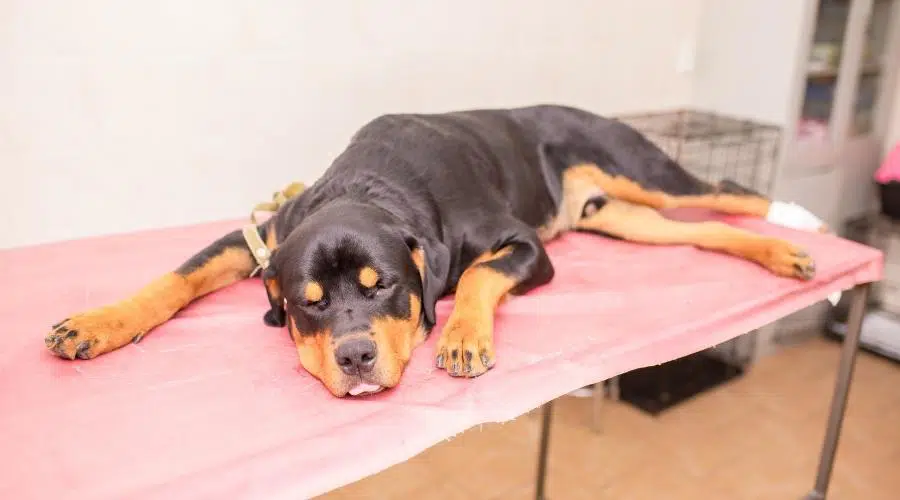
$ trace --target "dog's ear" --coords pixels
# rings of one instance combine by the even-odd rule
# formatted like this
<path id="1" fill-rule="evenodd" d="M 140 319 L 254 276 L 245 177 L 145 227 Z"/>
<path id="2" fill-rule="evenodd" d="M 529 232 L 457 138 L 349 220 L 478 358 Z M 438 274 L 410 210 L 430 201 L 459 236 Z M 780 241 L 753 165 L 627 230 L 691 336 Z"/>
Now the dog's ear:
<path id="1" fill-rule="evenodd" d="M 410 250 L 414 262 L 419 269 L 422 281 L 422 305 L 425 316 L 426 326 L 430 328 L 435 325 L 436 319 L 435 307 L 437 301 L 443 294 L 445 289 L 450 267 L 450 253 L 448 247 L 441 242 L 431 238 L 416 236 L 404 230 L 404 239 Z"/>
<path id="2" fill-rule="evenodd" d="M 286 316 L 286 312 L 284 306 L 284 300 L 278 279 L 277 270 L 274 264 L 274 259 L 270 258 L 269 265 L 262 273 L 262 278 L 270 304 L 270 310 L 265 313 L 263 318 L 265 325 L 276 327 L 283 327 L 287 325 Z"/>

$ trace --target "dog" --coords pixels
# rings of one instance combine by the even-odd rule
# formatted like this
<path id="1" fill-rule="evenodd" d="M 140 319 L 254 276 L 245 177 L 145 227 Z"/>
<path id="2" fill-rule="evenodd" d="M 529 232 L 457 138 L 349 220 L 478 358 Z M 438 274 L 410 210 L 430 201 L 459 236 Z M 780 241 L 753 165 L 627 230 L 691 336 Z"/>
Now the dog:
<path id="1" fill-rule="evenodd" d="M 690 174 L 639 132 L 620 121 L 567 106 L 541 105 L 509 109 L 483 109 L 427 114 L 391 114 L 378 117 L 359 129 L 327 170 L 312 186 L 282 206 L 272 217 L 254 228 L 271 254 L 262 276 L 271 307 L 263 317 L 268 325 L 286 327 L 295 344 L 301 365 L 337 397 L 370 393 L 397 386 L 414 349 L 425 340 L 435 325 L 435 302 L 452 293 L 456 302 L 436 344 L 435 365 L 455 377 L 478 377 L 494 367 L 493 312 L 507 296 L 524 294 L 551 281 L 555 272 L 543 244 L 570 230 L 646 244 L 690 245 L 752 261 L 779 276 L 803 280 L 813 278 L 816 266 L 808 254 L 788 241 L 760 235 L 718 222 L 681 222 L 664 218 L 660 209 L 698 207 L 729 214 L 765 217 L 773 201 L 731 181 L 709 184 Z M 173 271 L 165 274 L 122 301 L 77 314 L 53 326 L 44 343 L 54 354 L 67 359 L 90 359 L 135 342 L 197 298 L 252 276 L 258 264 L 241 229 L 212 242 Z"/>

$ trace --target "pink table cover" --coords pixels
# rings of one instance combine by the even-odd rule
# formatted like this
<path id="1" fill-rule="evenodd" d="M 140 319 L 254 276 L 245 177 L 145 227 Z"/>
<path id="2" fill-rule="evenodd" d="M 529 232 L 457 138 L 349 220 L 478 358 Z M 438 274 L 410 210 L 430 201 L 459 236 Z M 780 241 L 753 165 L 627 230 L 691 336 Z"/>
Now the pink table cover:
<path id="1" fill-rule="evenodd" d="M 827 297 L 828 293 L 882 278 L 881 252 L 835 237 L 781 229 L 756 220 L 722 218 L 731 223 L 769 234 L 783 235 L 807 247 L 818 262 L 818 278 L 807 283 L 773 277 L 751 263 L 686 247 L 653 247 L 572 234 L 549 246 L 557 271 L 554 283 L 502 305 L 496 320 L 498 364 L 491 372 L 475 380 L 454 379 L 432 367 L 434 336 L 417 351 L 399 388 L 365 399 L 336 399 L 300 368 L 287 333 L 261 323 L 268 303 L 259 280 L 249 280 L 200 300 L 136 344 L 88 362 L 57 359 L 45 350 L 42 339 L 49 326 L 73 312 L 120 298 L 162 272 L 170 270 L 210 240 L 240 225 L 236 221 L 83 240 L 0 252 L 4 351 L 0 366 L 0 499 L 183 499 L 264 498 L 272 500 L 308 498 L 378 472 L 476 424 L 509 420 L 571 390 L 636 368 L 668 361 L 731 339 Z M 448 299 L 439 304 L 439 316 L 445 319 L 453 303 Z"/>

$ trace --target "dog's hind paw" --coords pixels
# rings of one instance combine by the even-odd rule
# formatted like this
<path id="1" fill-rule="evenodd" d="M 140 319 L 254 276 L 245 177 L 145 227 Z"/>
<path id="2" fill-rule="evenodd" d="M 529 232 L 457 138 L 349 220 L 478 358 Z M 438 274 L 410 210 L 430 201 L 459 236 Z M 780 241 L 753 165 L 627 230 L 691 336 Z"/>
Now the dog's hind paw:
<path id="1" fill-rule="evenodd" d="M 776 275 L 805 280 L 810 280 L 814 278 L 816 273 L 815 261 L 802 249 L 786 241 L 775 239 L 766 239 L 761 242 L 757 257 L 757 261 Z"/>

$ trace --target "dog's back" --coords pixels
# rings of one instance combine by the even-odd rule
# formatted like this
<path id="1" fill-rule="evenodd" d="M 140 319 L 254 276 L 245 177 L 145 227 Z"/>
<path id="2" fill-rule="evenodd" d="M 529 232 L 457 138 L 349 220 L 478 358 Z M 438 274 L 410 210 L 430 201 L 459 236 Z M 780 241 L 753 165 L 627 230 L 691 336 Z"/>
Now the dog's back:
<path id="1" fill-rule="evenodd" d="M 310 190 L 308 203 L 310 209 L 339 197 L 348 196 L 379 204 L 416 227 L 454 227 L 453 220 L 467 220 L 485 213 L 509 212 L 530 225 L 538 226 L 556 207 L 539 152 L 540 140 L 538 131 L 519 122 L 506 110 L 474 110 L 440 114 L 398 114 L 381 116 L 362 127 L 352 138 L 348 146 Z"/>
<path id="2" fill-rule="evenodd" d="M 385 204 L 390 211 L 406 217 L 414 224 L 417 218 L 437 223 L 448 218 L 472 218 L 474 206 L 481 212 L 507 212 L 537 228 L 558 210 L 562 199 L 562 173 L 573 164 L 594 163 L 611 175 L 621 175 L 647 188 L 677 195 L 706 194 L 714 189 L 686 171 L 640 133 L 624 123 L 574 108 L 554 105 L 541 105 L 511 109 L 485 109 L 429 114 L 395 114 L 378 117 L 361 128 L 352 138 L 347 148 L 314 187 L 309 197 L 314 206 L 340 196 L 353 196 Z"/>

